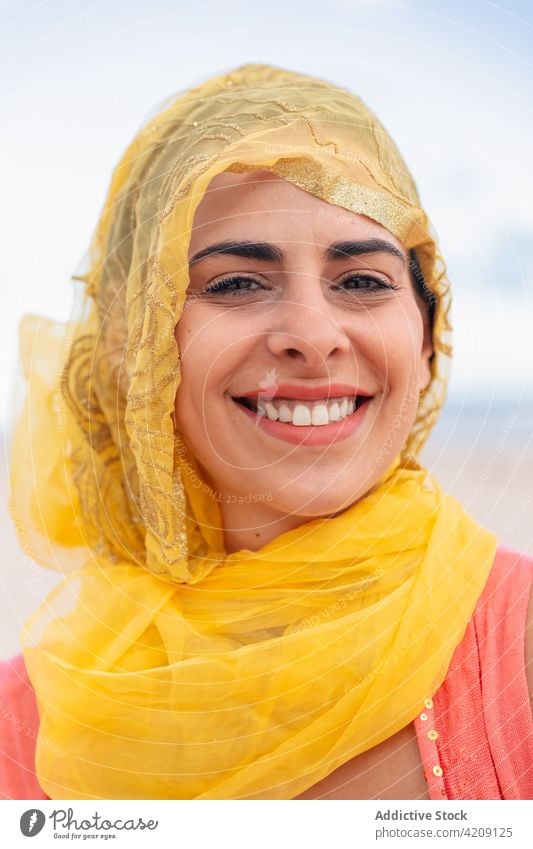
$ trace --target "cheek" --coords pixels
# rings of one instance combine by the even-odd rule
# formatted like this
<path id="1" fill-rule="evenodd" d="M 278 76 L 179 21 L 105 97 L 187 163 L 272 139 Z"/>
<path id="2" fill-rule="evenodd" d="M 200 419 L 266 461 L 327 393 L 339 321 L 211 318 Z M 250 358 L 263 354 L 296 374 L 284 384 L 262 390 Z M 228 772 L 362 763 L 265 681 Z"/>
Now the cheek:
<path id="1" fill-rule="evenodd" d="M 197 310 L 191 308 L 183 313 L 175 330 L 175 337 L 180 355 L 181 369 L 181 382 L 178 391 L 184 386 L 196 383 L 208 374 L 210 365 L 214 364 L 216 354 L 222 343 L 215 344 L 215 336 L 218 340 L 219 328 L 215 329 Z"/>
<path id="2" fill-rule="evenodd" d="M 407 310 L 399 305 L 399 309 L 394 310 L 387 316 L 387 320 L 380 325 L 374 341 L 373 354 L 375 362 L 386 377 L 387 384 L 392 391 L 396 390 L 401 391 L 412 383 L 419 381 L 419 376 L 423 335 L 423 325 L 419 311 L 410 307 Z"/>
<path id="3" fill-rule="evenodd" d="M 202 336 L 202 324 L 193 307 L 188 309 L 186 305 L 175 329 L 174 335 L 180 354 L 181 359 L 188 358 L 190 350 L 198 346 L 198 338 Z"/>
<path id="4" fill-rule="evenodd" d="M 220 388 L 226 380 L 236 356 L 235 351 L 235 339 L 223 318 L 210 315 L 199 309 L 193 307 L 184 311 L 175 330 L 175 337 L 180 355 L 181 367 L 181 378 L 176 397 L 176 413 L 177 421 L 196 417 L 200 411 L 204 416 L 207 399 L 214 401 L 213 393 L 220 395 Z"/>
<path id="5" fill-rule="evenodd" d="M 196 390 L 200 389 L 200 396 L 205 382 L 205 377 L 207 362 L 204 358 L 205 346 L 202 342 L 205 335 L 200 324 L 194 318 L 191 311 L 184 311 L 176 328 L 174 334 L 180 357 L 180 381 L 175 400 L 175 411 L 176 423 L 186 436 L 188 418 L 197 414 L 191 409 L 195 406 L 196 398 Z"/>
<path id="6" fill-rule="evenodd" d="M 388 451 L 393 455 L 400 451 L 414 423 L 419 403 L 421 384 L 421 352 L 423 340 L 423 324 L 419 311 L 404 309 L 398 311 L 384 329 L 381 350 L 381 362 L 385 376 L 385 396 L 376 433 L 382 438 L 386 431 L 386 437 L 382 445 L 383 450 Z"/>
<path id="7" fill-rule="evenodd" d="M 423 336 L 423 329 L 422 318 L 417 308 L 410 305 L 408 309 L 399 309 L 388 324 L 383 335 L 383 345 L 386 356 L 388 370 L 396 383 L 410 382 L 413 378 L 418 377 L 421 355 Z"/>

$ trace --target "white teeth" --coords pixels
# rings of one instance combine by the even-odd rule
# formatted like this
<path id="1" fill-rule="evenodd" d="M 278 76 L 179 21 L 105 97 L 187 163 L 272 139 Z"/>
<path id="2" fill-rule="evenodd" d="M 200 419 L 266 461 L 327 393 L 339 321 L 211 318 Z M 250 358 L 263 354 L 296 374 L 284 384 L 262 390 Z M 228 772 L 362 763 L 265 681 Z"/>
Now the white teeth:
<path id="1" fill-rule="evenodd" d="M 307 426 L 312 424 L 312 416 L 311 412 L 307 406 L 303 404 L 296 404 L 292 416 L 292 424 L 296 426 Z"/>
<path id="2" fill-rule="evenodd" d="M 272 421 L 276 421 L 279 418 L 278 411 L 272 403 L 266 402 L 265 405 L 267 417 Z"/>
<path id="3" fill-rule="evenodd" d="M 292 412 L 289 406 L 285 403 L 281 403 L 279 407 L 279 419 L 281 422 L 288 423 L 292 422 Z"/>
<path id="4" fill-rule="evenodd" d="M 330 421 L 326 404 L 318 404 L 313 407 L 311 417 L 311 423 L 314 425 L 324 425 L 329 424 Z"/>
<path id="5" fill-rule="evenodd" d="M 329 407 L 329 421 L 338 421 L 342 416 L 339 404 L 337 402 L 333 402 Z"/>
<path id="6" fill-rule="evenodd" d="M 285 423 L 290 423 L 294 426 L 323 426 L 333 422 L 337 422 L 352 414 L 356 408 L 356 399 L 345 397 L 329 402 L 324 401 L 306 402 L 289 399 L 278 400 L 274 399 L 267 400 L 258 398 L 257 403 L 257 412 L 259 416 L 263 416 L 272 421 L 279 421 Z"/>

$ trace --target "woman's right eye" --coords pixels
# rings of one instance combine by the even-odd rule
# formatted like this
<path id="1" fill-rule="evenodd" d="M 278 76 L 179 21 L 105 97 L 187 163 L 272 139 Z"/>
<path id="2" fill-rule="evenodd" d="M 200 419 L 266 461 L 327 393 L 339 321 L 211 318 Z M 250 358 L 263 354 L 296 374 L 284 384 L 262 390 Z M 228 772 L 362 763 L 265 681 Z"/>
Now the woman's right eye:
<path id="1" fill-rule="evenodd" d="M 215 282 L 204 288 L 203 292 L 207 294 L 220 293 L 227 293 L 230 295 L 246 294 L 250 291 L 254 291 L 265 288 L 254 279 L 250 277 L 239 275 L 234 275 Z M 249 284 L 255 284 L 255 289 L 251 288 Z"/>

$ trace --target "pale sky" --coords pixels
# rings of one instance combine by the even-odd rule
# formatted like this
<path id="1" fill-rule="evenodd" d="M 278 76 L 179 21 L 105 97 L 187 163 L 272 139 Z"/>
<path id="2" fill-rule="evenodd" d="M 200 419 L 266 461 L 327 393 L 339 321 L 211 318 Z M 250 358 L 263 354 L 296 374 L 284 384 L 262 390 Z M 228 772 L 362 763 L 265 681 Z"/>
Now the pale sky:
<path id="1" fill-rule="evenodd" d="M 3 112 L 3 185 L 1 265 L 3 301 L 0 342 L 3 365 L 0 381 L 0 429 L 8 424 L 16 359 L 16 328 L 21 315 L 30 311 L 61 319 L 69 317 L 74 290 L 69 278 L 83 260 L 115 165 L 142 122 L 168 97 L 217 74 L 248 62 L 269 63 L 322 77 L 356 92 L 376 113 L 397 142 L 413 174 L 440 240 L 455 294 L 455 362 L 451 386 L 452 399 L 461 405 L 478 399 L 533 396 L 533 170 L 531 166 L 533 120 L 533 4 L 526 2 L 385 2 L 357 0 L 308 0 L 292 4 L 284 0 L 233 0 L 209 3 L 162 0 L 69 0 L 9 0 L 0 10 L 0 108 Z"/>

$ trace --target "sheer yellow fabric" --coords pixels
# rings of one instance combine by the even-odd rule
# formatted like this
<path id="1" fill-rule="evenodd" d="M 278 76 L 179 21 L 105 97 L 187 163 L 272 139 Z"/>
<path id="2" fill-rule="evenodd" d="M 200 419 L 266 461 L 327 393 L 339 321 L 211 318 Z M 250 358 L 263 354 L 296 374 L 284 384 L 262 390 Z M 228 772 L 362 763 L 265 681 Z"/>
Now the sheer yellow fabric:
<path id="1" fill-rule="evenodd" d="M 50 798 L 293 798 L 352 757 L 387 738 L 411 721 L 441 682 L 485 582 L 496 550 L 496 538 L 477 526 L 414 460 L 442 405 L 449 355 L 449 287 L 412 179 L 387 133 L 357 97 L 325 82 L 276 68 L 252 65 L 210 80 L 175 100 L 140 131 L 116 169 L 92 247 L 83 313 L 67 326 L 28 317 L 20 329 L 29 393 L 13 440 L 12 511 L 23 546 L 40 563 L 71 572 L 23 628 L 24 655 L 42 714 L 36 766 L 40 783 Z M 433 377 L 404 450 L 370 493 L 337 517 L 311 521 L 258 550 L 225 554 L 219 506 L 173 426 L 172 412 L 181 370 L 174 334 L 188 283 L 188 245 L 195 210 L 215 173 L 266 167 L 319 198 L 375 219 L 416 252 L 435 304 Z"/>

